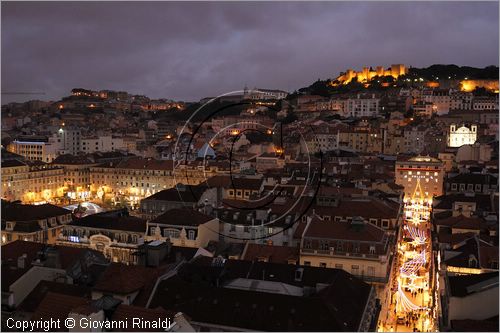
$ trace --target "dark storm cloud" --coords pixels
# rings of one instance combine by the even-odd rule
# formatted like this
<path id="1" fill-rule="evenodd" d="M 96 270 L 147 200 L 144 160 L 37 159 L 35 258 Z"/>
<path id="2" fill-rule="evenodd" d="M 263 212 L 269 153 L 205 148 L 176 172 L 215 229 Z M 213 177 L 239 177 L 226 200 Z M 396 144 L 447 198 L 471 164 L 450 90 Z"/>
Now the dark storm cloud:
<path id="1" fill-rule="evenodd" d="M 45 99 L 56 99 L 68 94 L 72 87 L 125 90 L 150 96 L 192 100 L 241 89 L 244 85 L 291 90 L 304 86 L 319 78 L 333 77 L 346 68 L 403 63 L 417 67 L 440 63 L 477 66 L 498 65 L 498 3 L 429 2 L 373 3 L 354 2 L 290 3 L 203 3 L 65 2 L 36 3 L 24 2 L 2 2 L 2 91 L 45 91 Z M 14 100 L 12 96 L 3 95 L 2 103 Z M 37 97 L 17 96 L 17 100 Z"/>

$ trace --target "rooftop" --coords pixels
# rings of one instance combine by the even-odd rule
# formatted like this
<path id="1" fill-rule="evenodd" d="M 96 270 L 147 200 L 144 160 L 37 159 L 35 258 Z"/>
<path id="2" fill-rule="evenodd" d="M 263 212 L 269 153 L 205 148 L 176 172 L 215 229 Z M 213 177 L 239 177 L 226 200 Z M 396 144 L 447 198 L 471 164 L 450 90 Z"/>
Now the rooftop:
<path id="1" fill-rule="evenodd" d="M 120 230 L 134 232 L 144 233 L 146 230 L 147 221 L 137 217 L 131 216 L 124 212 L 120 213 L 122 210 L 116 211 L 109 211 L 86 216 L 82 218 L 73 220 L 70 225 L 97 229 Z"/>
<path id="2" fill-rule="evenodd" d="M 194 226 L 198 226 L 214 219 L 213 217 L 206 215 L 191 208 L 186 207 L 182 208 L 178 208 L 167 211 L 161 215 L 150 221 L 151 224 L 162 224 L 173 225 Z"/>

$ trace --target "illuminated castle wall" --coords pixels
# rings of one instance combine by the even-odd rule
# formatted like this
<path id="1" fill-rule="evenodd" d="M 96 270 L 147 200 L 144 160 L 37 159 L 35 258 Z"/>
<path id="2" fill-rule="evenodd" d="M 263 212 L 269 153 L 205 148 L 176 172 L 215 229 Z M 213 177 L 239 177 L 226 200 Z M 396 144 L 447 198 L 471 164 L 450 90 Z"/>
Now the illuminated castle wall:
<path id="1" fill-rule="evenodd" d="M 484 88 L 488 90 L 493 91 L 498 93 L 499 89 L 499 81 L 497 80 L 464 80 L 460 82 L 460 87 L 462 91 L 464 91 L 469 92 L 474 90 L 477 88 Z"/>
<path id="2" fill-rule="evenodd" d="M 405 65 L 401 64 L 392 64 L 390 68 L 386 69 L 382 66 L 377 66 L 374 71 L 367 67 L 363 67 L 362 71 L 355 71 L 352 69 L 347 69 L 345 73 L 335 79 L 339 81 L 343 84 L 346 84 L 352 81 L 356 77 L 358 82 L 363 82 L 368 81 L 372 79 L 376 76 L 391 76 L 396 79 L 400 76 L 408 73 L 408 70 Z"/>
<path id="3" fill-rule="evenodd" d="M 450 127 L 450 131 L 448 137 L 448 147 L 460 147 L 464 145 L 470 145 L 475 143 L 477 139 L 477 126 L 472 124 L 469 128 L 465 126 L 458 127 L 453 123 Z"/>

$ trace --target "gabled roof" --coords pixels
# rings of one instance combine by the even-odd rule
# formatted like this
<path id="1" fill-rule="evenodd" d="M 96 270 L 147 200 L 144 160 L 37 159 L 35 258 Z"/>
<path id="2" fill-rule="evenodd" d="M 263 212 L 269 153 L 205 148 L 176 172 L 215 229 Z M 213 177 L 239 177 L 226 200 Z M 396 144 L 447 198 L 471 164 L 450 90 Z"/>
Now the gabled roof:
<path id="1" fill-rule="evenodd" d="M 247 243 L 244 254 L 242 260 L 259 260 L 259 258 L 265 258 L 267 262 L 274 263 L 283 263 L 287 264 L 289 260 L 298 260 L 299 256 L 298 248 L 294 247 L 282 246 L 275 246 L 251 243 Z"/>
<path id="2" fill-rule="evenodd" d="M 465 240 L 461 243 L 455 244 L 450 251 L 450 253 L 454 253 L 455 255 L 444 261 L 448 266 L 460 267 L 464 267 L 468 268 L 471 267 L 471 263 L 475 263 L 472 268 L 481 268 L 486 269 L 491 268 L 491 263 L 494 262 L 498 263 L 498 246 L 493 246 L 481 240 L 475 233 L 473 236 Z M 476 259 L 470 263 L 470 259 Z M 481 258 L 483 254 L 486 258 Z"/>
<path id="3" fill-rule="evenodd" d="M 54 217 L 71 214 L 68 210 L 51 204 L 33 205 L 24 204 L 16 203 L 10 203 L 2 200 L 1 210 L 2 220 L 9 221 L 30 221 L 44 219 L 51 217 Z"/>
<path id="4" fill-rule="evenodd" d="M 340 200 L 337 206 L 326 206 L 314 205 L 313 207 L 316 213 L 321 216 L 327 215 L 333 217 L 337 216 L 344 217 L 352 217 L 357 215 L 367 219 L 373 218 L 378 219 L 396 219 L 400 211 L 400 204 L 393 201 L 380 199 L 373 197 L 365 197 L 361 198 L 344 198 Z"/>
<path id="5" fill-rule="evenodd" d="M 194 226 L 198 226 L 214 219 L 214 218 L 208 215 L 202 213 L 191 208 L 184 207 L 182 208 L 177 208 L 167 211 L 163 214 L 150 221 L 151 224 L 164 224 L 171 225 Z"/>
<path id="6" fill-rule="evenodd" d="M 77 155 L 77 156 L 69 154 L 64 154 L 59 156 L 51 162 L 53 163 L 51 164 L 71 165 L 84 165 L 93 164 L 95 163 L 92 159 L 85 155 Z"/>
<path id="7" fill-rule="evenodd" d="M 146 170 L 162 170 L 171 171 L 175 168 L 172 160 L 159 160 L 151 158 L 145 158 L 134 156 L 132 157 L 124 158 L 116 162 L 108 162 L 100 165 L 97 167 L 118 168 L 123 169 Z"/>
<path id="8" fill-rule="evenodd" d="M 208 187 L 203 184 L 195 186 L 188 185 L 178 186 L 160 191 L 142 200 L 143 201 L 153 200 L 162 201 L 176 202 L 195 203 L 200 199 L 203 193 Z"/>
<path id="9" fill-rule="evenodd" d="M 117 263 L 111 263 L 101 275 L 93 288 L 94 291 L 100 291 L 106 293 L 124 295 L 136 292 L 139 292 L 133 304 L 136 305 L 145 306 L 158 277 L 163 273 L 164 268 L 157 268 L 134 265 L 128 265 Z"/>
<path id="10" fill-rule="evenodd" d="M 17 167 L 23 166 L 27 166 L 28 165 L 24 162 L 18 159 L 11 159 L 7 160 L 2 160 L 1 165 L 2 168 Z"/>
<path id="11" fill-rule="evenodd" d="M 487 194 L 476 194 L 472 196 L 467 195 L 463 194 L 450 194 L 446 195 L 439 196 L 434 199 L 435 204 L 433 204 L 433 209 L 452 209 L 454 202 L 472 202 L 476 203 L 478 209 L 489 211 L 493 211 L 498 212 L 499 202 L 498 195 L 491 196 Z"/>
<path id="12" fill-rule="evenodd" d="M 217 286 L 217 279 L 204 278 L 207 272 L 217 273 L 212 271 L 218 267 L 200 267 L 195 275 L 191 274 L 176 275 L 160 282 L 151 303 L 151 307 L 160 306 L 185 313 L 194 321 L 247 330 L 272 331 L 357 331 L 372 287 L 342 270 L 335 270 L 324 268 L 316 268 L 323 271 L 320 275 L 331 277 L 325 288 L 306 296 L 294 296 L 270 292 L 226 288 L 221 285 Z M 286 280 L 294 280 L 296 266 L 288 265 L 278 265 L 291 272 Z M 280 281 L 279 269 L 275 269 L 272 275 Z M 263 265 L 263 269 L 275 265 L 263 263 L 254 263 Z M 254 278 L 261 279 L 262 273 L 259 269 Z M 328 269 L 333 274 L 325 274 Z M 246 266 L 250 267 L 252 263 L 248 262 Z M 190 267 L 195 264 L 185 264 Z M 235 265 L 240 264 L 234 260 Z M 242 275 L 236 272 L 236 276 Z"/>
<path id="13" fill-rule="evenodd" d="M 147 221 L 137 217 L 120 214 L 114 214 L 115 211 L 108 211 L 105 212 L 89 215 L 82 218 L 73 220 L 69 225 L 76 226 L 91 228 L 113 230 L 118 230 L 134 232 L 145 233 L 146 229 Z"/>
<path id="14" fill-rule="evenodd" d="M 470 173 L 462 173 L 448 179 L 447 182 L 450 183 L 455 183 L 476 184 L 481 184 L 498 185 L 498 178 L 490 174 Z"/>
<path id="15" fill-rule="evenodd" d="M 476 217 L 467 217 L 461 214 L 459 215 L 446 218 L 442 219 L 435 219 L 435 223 L 441 226 L 445 226 L 458 229 L 480 230 L 483 225 L 484 221 L 483 219 Z"/>
<path id="16" fill-rule="evenodd" d="M 32 317 L 31 320 L 60 320 L 61 326 L 60 328 L 53 327 L 51 331 L 68 331 L 68 329 L 62 324 L 71 312 L 72 310 L 82 306 L 90 304 L 90 300 L 81 297 L 65 295 L 57 293 L 48 292 L 40 303 Z"/>
<path id="17" fill-rule="evenodd" d="M 84 286 L 64 283 L 49 281 L 42 280 L 37 284 L 33 290 L 23 301 L 19 306 L 18 309 L 24 312 L 35 312 L 39 305 L 46 295 L 50 292 L 69 296 L 84 297 L 90 296 L 90 289 Z"/>

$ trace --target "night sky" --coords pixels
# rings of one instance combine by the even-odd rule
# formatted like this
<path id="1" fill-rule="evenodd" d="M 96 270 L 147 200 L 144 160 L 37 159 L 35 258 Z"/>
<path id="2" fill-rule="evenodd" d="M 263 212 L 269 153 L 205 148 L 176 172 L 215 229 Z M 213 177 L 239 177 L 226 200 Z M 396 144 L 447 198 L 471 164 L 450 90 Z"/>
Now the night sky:
<path id="1" fill-rule="evenodd" d="M 346 69 L 400 63 L 422 68 L 434 64 L 451 64 L 477 66 L 498 65 L 499 53 L 499 2 L 477 3 L 452 2 L 432 3 L 427 2 L 373 3 L 360 2 L 284 3 L 206 3 L 61 2 L 41 3 L 19 2 L 1 3 L 2 92 L 23 91 L 27 92 L 38 91 L 45 92 L 44 96 L 2 95 L 2 103 L 32 99 L 55 100 L 68 94 L 73 87 L 122 90 L 152 97 L 191 101 L 249 87 L 280 89 L 291 91 L 310 84 L 317 79 L 333 78 Z"/>

